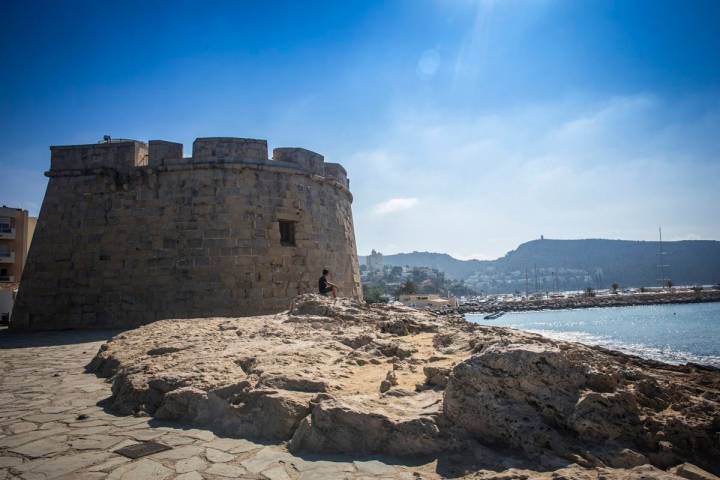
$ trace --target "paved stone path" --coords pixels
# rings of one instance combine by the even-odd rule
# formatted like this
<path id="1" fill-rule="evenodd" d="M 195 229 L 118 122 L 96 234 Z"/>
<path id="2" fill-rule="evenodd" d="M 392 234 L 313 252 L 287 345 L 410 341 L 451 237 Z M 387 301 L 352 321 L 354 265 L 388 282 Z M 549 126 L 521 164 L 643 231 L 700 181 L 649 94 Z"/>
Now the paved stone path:
<path id="1" fill-rule="evenodd" d="M 110 480 L 174 479 L 179 480 L 224 479 L 233 478 L 279 480 L 332 479 L 437 479 L 434 463 L 417 466 L 391 465 L 377 459 L 356 459 L 337 457 L 297 457 L 287 452 L 283 445 L 260 445 L 243 439 L 219 438 L 211 431 L 164 422 L 160 423 L 147 417 L 121 417 L 105 411 L 97 403 L 110 396 L 110 383 L 84 372 L 84 367 L 92 358 L 103 341 L 111 336 L 112 332 L 61 332 L 21 335 L 0 331 L 0 479 L 45 480 L 49 479 Z M 113 452 L 124 446 L 151 440 L 168 445 L 173 449 L 132 460 Z"/>

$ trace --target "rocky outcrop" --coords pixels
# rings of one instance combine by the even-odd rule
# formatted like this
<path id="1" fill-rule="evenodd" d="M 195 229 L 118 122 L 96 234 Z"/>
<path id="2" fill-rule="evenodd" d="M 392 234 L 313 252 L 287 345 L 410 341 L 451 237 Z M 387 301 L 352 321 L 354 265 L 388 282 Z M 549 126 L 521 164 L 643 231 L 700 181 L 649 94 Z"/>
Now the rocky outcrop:
<path id="1" fill-rule="evenodd" d="M 343 453 L 352 452 L 363 454 L 383 452 L 392 455 L 408 455 L 433 453 L 449 449 L 453 444 L 453 438 L 442 423 L 442 395 L 435 392 L 426 392 L 419 394 L 409 391 L 391 390 L 379 398 L 374 395 L 353 396 L 342 398 L 323 398 L 314 404 L 311 415 L 304 419 L 288 445 L 292 451 L 332 452 Z"/>
<path id="2" fill-rule="evenodd" d="M 593 465 L 626 467 L 650 462 L 665 469 L 683 458 L 716 470 L 720 456 L 719 429 L 720 411 L 718 406 L 717 373 L 709 374 L 714 383 L 712 390 L 675 383 L 682 378 L 662 368 L 650 368 L 646 362 L 618 358 L 582 345 L 548 341 L 543 343 L 516 343 L 491 345 L 456 366 L 449 378 L 445 395 L 444 412 L 452 422 L 462 425 L 468 433 L 487 442 L 521 449 L 530 456 L 539 456 L 550 452 L 567 459 Z"/>
<path id="3" fill-rule="evenodd" d="M 696 366 L 672 366 L 505 328 L 482 327 L 451 316 L 445 317 L 401 307 L 366 305 L 349 300 L 307 295 L 298 297 L 289 312 L 271 316 L 160 321 L 117 336 L 101 348 L 89 369 L 114 381 L 110 407 L 122 414 L 139 413 L 206 426 L 228 435 L 287 441 L 291 451 L 395 455 L 436 455 L 449 452 L 485 452 L 473 456 L 475 463 L 487 464 L 487 458 L 515 460 L 535 470 L 531 477 L 543 478 L 541 472 L 555 472 L 557 479 L 570 469 L 579 478 L 642 478 L 642 468 L 651 468 L 671 479 L 681 474 L 664 471 L 688 461 L 687 471 L 720 471 L 720 372 Z"/>

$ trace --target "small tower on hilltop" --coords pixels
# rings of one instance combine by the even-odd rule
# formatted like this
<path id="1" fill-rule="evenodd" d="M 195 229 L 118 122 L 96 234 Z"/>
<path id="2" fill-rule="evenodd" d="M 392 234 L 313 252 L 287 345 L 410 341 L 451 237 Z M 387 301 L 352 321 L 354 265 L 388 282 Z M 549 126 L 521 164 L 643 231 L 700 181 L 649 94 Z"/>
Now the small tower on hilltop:
<path id="1" fill-rule="evenodd" d="M 367 258 L 367 266 L 370 271 L 383 271 L 384 267 L 384 261 L 382 253 L 378 252 L 373 249 L 370 254 Z"/>

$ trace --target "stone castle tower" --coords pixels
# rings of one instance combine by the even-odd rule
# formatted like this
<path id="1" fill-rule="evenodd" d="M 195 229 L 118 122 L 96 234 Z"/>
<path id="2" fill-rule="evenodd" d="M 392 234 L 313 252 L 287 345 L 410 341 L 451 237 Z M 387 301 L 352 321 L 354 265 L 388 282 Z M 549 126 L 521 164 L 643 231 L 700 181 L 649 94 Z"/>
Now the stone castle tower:
<path id="1" fill-rule="evenodd" d="M 152 139 L 149 143 L 127 140 L 98 144 L 51 147 L 51 169 L 45 174 L 50 178 L 11 320 L 11 329 L 130 327 L 160 319 L 263 314 L 286 310 L 297 294 L 317 291 L 317 281 L 324 267 L 331 269 L 342 296 L 362 298 L 351 207 L 352 198 L 346 172 L 340 164 L 324 162 L 323 156 L 301 148 L 276 148 L 269 160 L 266 140 L 231 138 L 197 138 L 193 144 L 192 158 L 184 158 L 182 144 Z"/>

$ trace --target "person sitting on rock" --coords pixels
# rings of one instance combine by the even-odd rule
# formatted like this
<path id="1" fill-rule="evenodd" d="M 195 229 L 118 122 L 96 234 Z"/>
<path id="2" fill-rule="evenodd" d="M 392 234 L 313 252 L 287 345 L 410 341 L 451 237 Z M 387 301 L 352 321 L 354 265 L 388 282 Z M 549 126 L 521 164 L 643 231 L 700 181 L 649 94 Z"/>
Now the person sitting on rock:
<path id="1" fill-rule="evenodd" d="M 319 279 L 319 293 L 326 296 L 330 293 L 332 293 L 333 298 L 337 298 L 337 286 L 327 281 L 327 277 L 331 274 L 328 269 L 323 269 L 322 275 Z"/>

